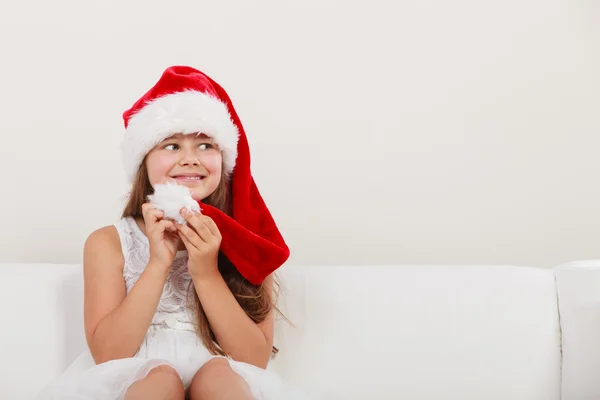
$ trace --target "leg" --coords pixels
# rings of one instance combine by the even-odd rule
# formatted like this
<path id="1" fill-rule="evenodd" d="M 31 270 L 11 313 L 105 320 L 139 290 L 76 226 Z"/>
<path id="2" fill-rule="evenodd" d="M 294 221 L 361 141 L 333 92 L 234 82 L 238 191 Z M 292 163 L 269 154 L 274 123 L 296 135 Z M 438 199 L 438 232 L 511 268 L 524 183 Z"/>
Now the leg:
<path id="1" fill-rule="evenodd" d="M 190 392 L 191 400 L 253 400 L 250 389 L 244 379 L 231 369 L 228 361 L 222 358 L 214 358 L 203 365 L 193 378 L 190 388 Z"/>
<path id="2" fill-rule="evenodd" d="M 129 388 L 125 396 L 125 400 L 184 400 L 184 388 L 183 383 L 177 372 L 172 368 L 166 365 L 162 365 L 151 370 L 146 378 L 136 382 Z"/>

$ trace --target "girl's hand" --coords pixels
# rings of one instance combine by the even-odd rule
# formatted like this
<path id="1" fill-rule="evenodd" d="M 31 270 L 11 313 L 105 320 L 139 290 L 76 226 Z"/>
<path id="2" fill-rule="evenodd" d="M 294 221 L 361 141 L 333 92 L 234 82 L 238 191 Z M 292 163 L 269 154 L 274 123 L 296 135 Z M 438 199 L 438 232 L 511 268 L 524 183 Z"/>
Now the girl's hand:
<path id="1" fill-rule="evenodd" d="M 148 237 L 150 250 L 150 258 L 149 263 L 152 262 L 167 268 L 171 266 L 176 254 L 179 241 L 177 234 L 177 229 L 173 221 L 161 219 L 165 216 L 163 212 L 154 208 L 149 202 L 142 205 L 142 211 L 145 225 L 146 235 Z"/>
<path id="2" fill-rule="evenodd" d="M 218 272 L 218 254 L 222 238 L 219 229 L 213 220 L 209 217 L 183 209 L 181 213 L 187 222 L 187 224 L 176 224 L 177 229 L 180 237 L 188 251 L 188 271 L 192 279 L 209 277 Z"/>

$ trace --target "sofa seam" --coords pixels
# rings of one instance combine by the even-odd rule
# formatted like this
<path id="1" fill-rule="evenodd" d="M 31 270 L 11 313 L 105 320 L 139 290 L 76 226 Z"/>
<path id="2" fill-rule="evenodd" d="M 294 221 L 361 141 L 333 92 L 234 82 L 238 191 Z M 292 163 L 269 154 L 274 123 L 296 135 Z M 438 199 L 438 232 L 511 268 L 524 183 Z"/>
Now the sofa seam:
<path id="1" fill-rule="evenodd" d="M 563 376 L 564 362 L 563 333 L 562 319 L 561 312 L 560 303 L 560 298 L 556 273 L 553 273 L 553 279 L 555 288 L 556 304 L 558 319 L 559 348 L 560 354 L 559 380 L 559 399 L 562 399 L 563 389 Z"/>

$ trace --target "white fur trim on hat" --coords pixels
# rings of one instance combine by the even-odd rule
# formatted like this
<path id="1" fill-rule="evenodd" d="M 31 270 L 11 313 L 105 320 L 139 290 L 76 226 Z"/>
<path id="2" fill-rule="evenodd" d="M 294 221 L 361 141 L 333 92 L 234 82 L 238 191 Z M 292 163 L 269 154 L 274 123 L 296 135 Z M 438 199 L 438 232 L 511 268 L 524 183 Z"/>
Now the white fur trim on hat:
<path id="1" fill-rule="evenodd" d="M 222 101 L 210 95 L 196 91 L 189 90 L 160 97 L 150 102 L 130 118 L 121 147 L 124 166 L 128 179 L 132 182 L 142 161 L 148 152 L 159 143 L 174 134 L 183 134 L 202 133 L 212 138 L 222 151 L 225 171 L 230 174 L 235 165 L 237 154 L 237 145 L 239 137 L 238 128 L 232 120 L 227 107 Z"/>

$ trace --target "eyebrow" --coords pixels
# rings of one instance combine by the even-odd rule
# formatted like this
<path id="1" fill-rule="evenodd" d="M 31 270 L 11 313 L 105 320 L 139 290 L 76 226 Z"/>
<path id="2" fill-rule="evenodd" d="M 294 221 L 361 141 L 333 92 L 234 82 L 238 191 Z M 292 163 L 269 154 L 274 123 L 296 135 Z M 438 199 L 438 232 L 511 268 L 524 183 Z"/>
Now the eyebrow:
<path id="1" fill-rule="evenodd" d="M 205 140 L 203 139 L 214 141 L 214 138 L 211 137 L 205 134 L 204 134 L 197 135 L 196 139 L 200 139 Z"/>
<path id="2" fill-rule="evenodd" d="M 214 138 L 205 134 L 198 134 L 200 135 L 196 135 L 195 139 L 198 140 L 207 140 L 213 142 L 214 142 Z M 176 140 L 181 139 L 186 135 L 180 134 L 175 134 L 161 141 L 164 142 L 171 140 Z"/>

